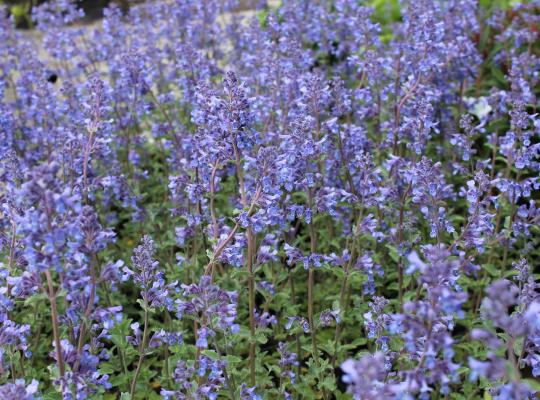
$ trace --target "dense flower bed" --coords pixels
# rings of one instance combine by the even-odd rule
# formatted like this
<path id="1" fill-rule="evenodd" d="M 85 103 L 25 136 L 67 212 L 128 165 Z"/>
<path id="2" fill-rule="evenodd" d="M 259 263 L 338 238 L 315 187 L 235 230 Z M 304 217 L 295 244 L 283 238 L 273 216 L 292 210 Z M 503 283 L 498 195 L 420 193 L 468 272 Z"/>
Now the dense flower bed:
<path id="1" fill-rule="evenodd" d="M 0 20 L 0 399 L 363 399 L 526 399 L 535 397 L 540 373 L 539 221 L 540 121 L 538 117 L 540 1 L 504 8 L 471 0 L 417 0 L 360 2 L 356 0 L 288 0 L 269 8 L 259 1 L 254 12 L 238 14 L 234 0 L 179 0 L 148 2 L 132 7 L 128 15 L 112 5 L 97 25 L 80 25 L 81 11 L 69 0 L 55 0 L 34 8 L 33 18 L 39 33 L 18 32 L 7 17 Z"/>

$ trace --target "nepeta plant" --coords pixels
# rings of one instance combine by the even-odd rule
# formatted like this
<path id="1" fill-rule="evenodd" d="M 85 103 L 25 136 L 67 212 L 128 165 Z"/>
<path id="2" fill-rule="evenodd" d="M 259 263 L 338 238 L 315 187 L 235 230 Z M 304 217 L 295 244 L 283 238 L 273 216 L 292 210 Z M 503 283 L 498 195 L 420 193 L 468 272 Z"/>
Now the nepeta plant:
<path id="1" fill-rule="evenodd" d="M 127 10 L 111 2 L 100 20 L 87 24 L 77 1 L 51 0 L 31 8 L 35 32 L 16 30 L 5 6 L 0 13 L 0 397 L 20 399 L 360 399 L 533 399 L 540 389 L 539 192 L 540 121 L 538 117 L 540 3 L 463 0 L 427 1 L 292 0 L 288 1 L 186 0 L 137 2 Z"/>

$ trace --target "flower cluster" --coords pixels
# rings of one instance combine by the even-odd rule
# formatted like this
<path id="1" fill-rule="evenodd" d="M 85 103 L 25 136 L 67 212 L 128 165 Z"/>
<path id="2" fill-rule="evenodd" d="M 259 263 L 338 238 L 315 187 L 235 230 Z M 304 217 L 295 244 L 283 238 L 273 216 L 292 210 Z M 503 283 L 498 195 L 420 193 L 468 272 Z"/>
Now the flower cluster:
<path id="1" fill-rule="evenodd" d="M 414 0 L 178 0 L 87 2 L 71 0 L 45 0 L 22 6 L 0 5 L 0 397 L 20 399 L 212 399 L 336 398 L 413 400 L 466 398 L 527 399 L 538 395 L 540 370 L 540 283 L 538 276 L 540 225 L 540 96 L 540 1 Z M 82 7 L 86 3 L 107 3 L 101 17 L 90 22 Z"/>

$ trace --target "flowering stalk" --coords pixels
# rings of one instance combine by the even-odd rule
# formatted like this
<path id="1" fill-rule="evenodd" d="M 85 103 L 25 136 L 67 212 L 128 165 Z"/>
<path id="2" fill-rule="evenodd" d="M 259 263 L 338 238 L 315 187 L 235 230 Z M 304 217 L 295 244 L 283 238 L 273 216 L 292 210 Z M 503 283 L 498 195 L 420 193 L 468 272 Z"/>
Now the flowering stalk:
<path id="1" fill-rule="evenodd" d="M 234 238 L 236 233 L 240 227 L 240 223 L 238 221 L 233 227 L 227 236 L 224 240 L 220 242 L 213 254 L 212 259 L 208 263 L 205 268 L 205 275 L 212 275 L 214 265 L 216 264 L 219 258 L 227 246 Z M 250 206 L 247 212 L 248 217 L 252 215 L 255 211 L 256 204 L 260 197 L 262 189 L 259 185 L 257 188 Z"/>
<path id="2" fill-rule="evenodd" d="M 255 279 L 253 267 L 253 263 L 255 251 L 255 243 L 251 227 L 248 227 L 247 231 L 248 249 L 247 255 L 248 271 L 248 286 L 249 308 L 249 316 L 250 338 L 249 354 L 250 374 L 250 384 L 255 387 L 256 381 L 256 357 L 255 320 L 254 314 L 255 310 Z"/>
<path id="3" fill-rule="evenodd" d="M 211 215 L 212 227 L 213 239 L 217 242 L 219 235 L 219 230 L 216 213 L 215 204 L 215 181 L 216 175 L 218 168 L 218 162 L 212 168 L 210 180 L 210 211 Z"/>
<path id="4" fill-rule="evenodd" d="M 135 249 L 132 257 L 132 261 L 135 271 L 124 266 L 124 270 L 126 274 L 124 280 L 132 277 L 135 283 L 140 287 L 141 291 L 143 314 L 143 328 L 142 337 L 138 343 L 138 350 L 139 356 L 136 368 L 131 382 L 130 389 L 131 396 L 133 397 L 136 389 L 137 380 L 139 376 L 146 354 L 149 343 L 149 308 L 162 308 L 169 305 L 170 301 L 168 300 L 169 290 L 173 289 L 177 282 L 165 285 L 162 271 L 158 270 L 159 263 L 153 259 L 156 251 L 154 242 L 149 236 L 145 235 L 141 240 L 141 244 Z M 138 323 L 135 329 L 137 338 L 138 327 Z"/>
<path id="5" fill-rule="evenodd" d="M 51 307 L 51 320 L 53 332 L 53 339 L 54 337 L 57 364 L 61 378 L 64 376 L 65 370 L 62 352 L 62 347 L 60 339 L 57 304 L 56 297 L 56 293 L 54 289 L 53 279 L 49 270 L 45 270 L 45 274 L 47 282 L 48 294 L 49 299 Z"/>
<path id="6" fill-rule="evenodd" d="M 314 319 L 314 297 L 313 293 L 314 287 L 314 266 L 310 264 L 308 271 L 308 280 L 307 284 L 308 296 L 307 302 L 308 312 L 308 319 L 310 330 L 312 349 L 312 356 L 317 366 L 319 364 L 316 337 L 316 331 Z M 308 225 L 310 241 L 310 248 L 311 254 L 315 254 L 317 246 L 316 235 L 312 220 L 311 219 Z M 308 190 L 308 207 L 312 210 L 312 193 L 310 187 Z"/>
<path id="7" fill-rule="evenodd" d="M 340 290 L 339 294 L 339 298 L 340 312 L 345 313 L 347 308 L 346 295 L 349 283 L 349 277 L 351 265 L 355 256 L 355 248 L 353 245 L 353 251 L 351 252 L 350 259 L 346 262 L 344 270 L 344 276 Z M 335 329 L 334 338 L 334 353 L 332 359 L 332 366 L 334 367 L 337 360 L 343 324 L 337 324 Z M 353 238 L 353 244 L 355 241 Z"/>
<path id="8" fill-rule="evenodd" d="M 136 388 L 137 380 L 141 371 L 142 365 L 145 358 L 148 336 L 148 308 L 149 306 L 147 301 L 145 298 L 143 308 L 144 312 L 143 323 L 144 324 L 143 331 L 142 339 L 139 345 L 139 356 L 136 368 L 131 382 L 130 389 L 130 394 L 131 398 L 134 398 Z"/>
<path id="9" fill-rule="evenodd" d="M 247 253 L 248 287 L 248 303 L 250 337 L 249 352 L 250 384 L 255 387 L 256 381 L 256 353 L 255 324 L 254 314 L 255 310 L 255 279 L 253 267 L 253 263 L 255 251 L 255 244 L 253 232 L 250 225 L 246 230 L 246 234 L 248 246 Z M 237 145 L 237 138 L 233 136 L 232 144 L 235 158 L 236 172 L 238 180 L 242 206 L 246 210 L 248 205 L 247 201 L 246 189 L 241 162 L 240 152 Z M 252 206 L 256 203 L 253 200 Z"/>
<path id="10" fill-rule="evenodd" d="M 97 260 L 97 256 L 93 255 L 89 266 L 90 272 L 91 286 L 90 293 L 86 307 L 84 311 L 84 316 L 81 322 L 81 324 L 77 346 L 77 359 L 74 366 L 74 370 L 76 371 L 79 369 L 82 350 L 87 332 L 88 317 L 89 318 L 94 306 L 95 299 L 97 287 L 97 281 L 94 264 Z"/>

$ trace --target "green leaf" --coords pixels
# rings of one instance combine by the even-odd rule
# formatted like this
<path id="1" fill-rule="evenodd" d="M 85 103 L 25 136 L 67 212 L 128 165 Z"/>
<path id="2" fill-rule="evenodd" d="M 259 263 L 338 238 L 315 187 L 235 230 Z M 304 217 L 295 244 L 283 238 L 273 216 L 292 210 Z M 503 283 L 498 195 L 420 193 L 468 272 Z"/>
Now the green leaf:
<path id="1" fill-rule="evenodd" d="M 223 358 L 230 364 L 235 364 L 239 363 L 243 361 L 242 358 L 235 356 L 232 355 L 228 355 Z"/>
<path id="2" fill-rule="evenodd" d="M 483 264 L 482 267 L 483 268 L 493 277 L 499 277 L 500 275 L 500 271 L 495 265 L 491 264 Z"/>
<path id="3" fill-rule="evenodd" d="M 522 379 L 522 382 L 526 384 L 535 391 L 539 391 L 540 393 L 540 383 L 538 380 L 534 379 L 526 378 L 527 379 Z"/>
<path id="4" fill-rule="evenodd" d="M 325 377 L 319 384 L 318 386 L 321 390 L 322 389 L 328 390 L 332 392 L 336 390 L 336 385 L 335 378 L 331 377 Z"/>
<path id="5" fill-rule="evenodd" d="M 111 362 L 101 363 L 99 369 L 100 373 L 105 374 L 113 374 L 117 369 L 114 364 L 110 363 Z"/>
<path id="6" fill-rule="evenodd" d="M 256 342 L 262 344 L 266 344 L 268 340 L 267 336 L 264 333 L 260 332 L 256 332 L 255 337 Z"/>
<path id="7" fill-rule="evenodd" d="M 523 349 L 524 337 L 521 337 L 514 341 L 513 346 L 514 352 L 518 357 L 521 356 Z"/>
<path id="8" fill-rule="evenodd" d="M 43 302 L 49 302 L 48 297 L 45 293 L 39 293 L 26 298 L 23 304 L 26 308 L 26 306 L 31 306 L 36 304 L 38 305 L 42 303 Z"/>
<path id="9" fill-rule="evenodd" d="M 389 255 L 392 260 L 397 263 L 398 262 L 400 257 L 399 256 L 397 250 L 394 246 L 387 244 L 386 246 L 389 251 Z"/>
<path id="10" fill-rule="evenodd" d="M 213 360 L 217 360 L 219 357 L 217 353 L 215 351 L 211 350 L 203 350 L 202 353 L 203 354 L 207 356 L 211 359 Z"/>
<path id="11" fill-rule="evenodd" d="M 127 375 L 123 374 L 117 374 L 119 375 L 115 375 L 110 378 L 109 377 L 109 381 L 113 387 L 120 387 L 129 383 L 131 378 Z"/>

